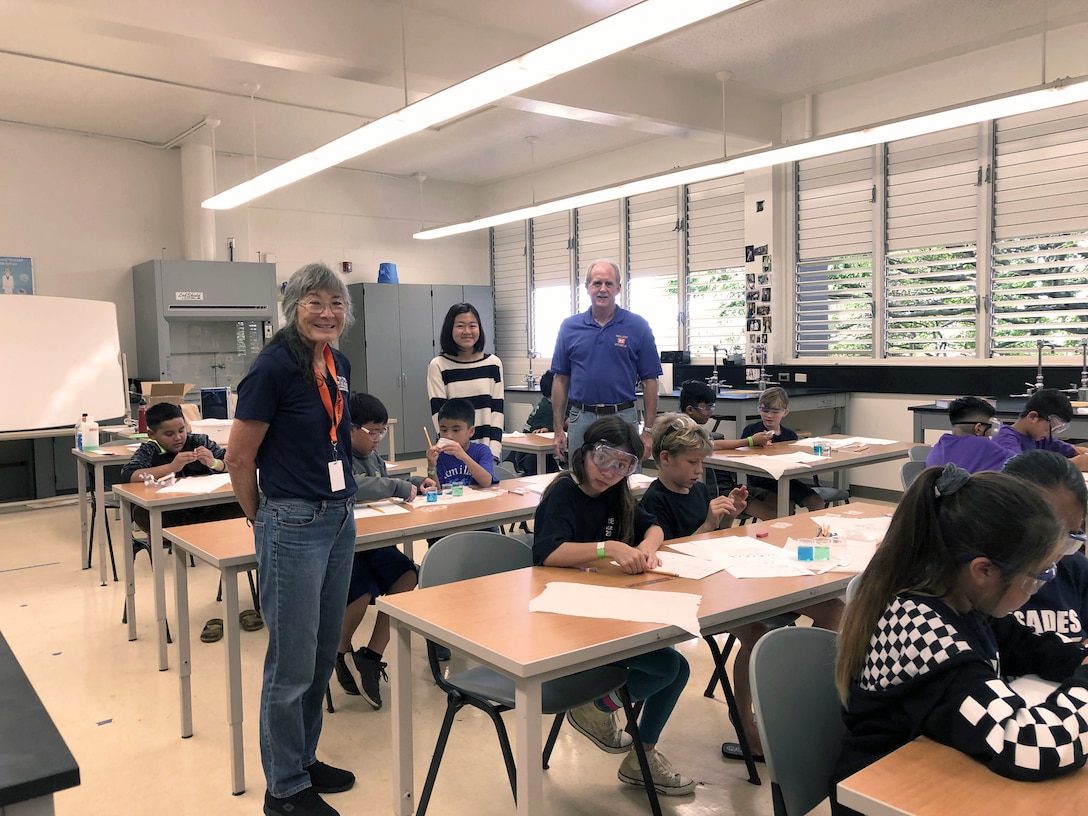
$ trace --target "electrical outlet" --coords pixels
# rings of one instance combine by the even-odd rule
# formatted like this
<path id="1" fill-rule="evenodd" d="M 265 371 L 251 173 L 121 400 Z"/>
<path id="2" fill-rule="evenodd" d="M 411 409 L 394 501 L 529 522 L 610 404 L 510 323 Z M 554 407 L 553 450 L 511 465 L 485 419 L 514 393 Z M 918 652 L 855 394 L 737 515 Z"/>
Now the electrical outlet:
<path id="1" fill-rule="evenodd" d="M 790 377 L 789 373 L 785 372 L 780 372 L 778 375 L 778 381 L 781 383 L 787 383 L 790 381 Z"/>
<path id="2" fill-rule="evenodd" d="M 807 374 L 801 373 L 797 373 L 794 378 L 796 383 L 807 383 L 808 379 Z"/>

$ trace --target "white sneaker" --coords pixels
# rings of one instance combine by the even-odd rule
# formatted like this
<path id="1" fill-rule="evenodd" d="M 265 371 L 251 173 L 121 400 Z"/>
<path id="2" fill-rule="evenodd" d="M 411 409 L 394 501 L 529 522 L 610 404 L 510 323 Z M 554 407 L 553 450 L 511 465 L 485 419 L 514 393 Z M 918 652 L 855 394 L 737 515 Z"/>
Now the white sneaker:
<path id="1" fill-rule="evenodd" d="M 603 751 L 615 754 L 624 753 L 629 750 L 632 744 L 632 737 L 617 726 L 614 713 L 601 711 L 593 701 L 567 712 L 567 718 L 571 725 Z"/>
<path id="2" fill-rule="evenodd" d="M 659 794 L 671 796 L 685 795 L 693 791 L 696 784 L 694 780 L 675 771 L 667 759 L 657 749 L 646 749 L 646 756 L 655 788 Z M 643 778 L 636 751 L 631 750 L 625 758 L 618 772 L 618 777 L 623 783 L 643 787 Z"/>

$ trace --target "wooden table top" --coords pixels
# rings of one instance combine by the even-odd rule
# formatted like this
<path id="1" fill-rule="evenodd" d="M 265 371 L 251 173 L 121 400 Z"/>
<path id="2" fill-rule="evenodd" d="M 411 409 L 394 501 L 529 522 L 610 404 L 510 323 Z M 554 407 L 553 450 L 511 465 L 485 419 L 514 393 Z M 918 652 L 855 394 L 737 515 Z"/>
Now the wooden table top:
<path id="1" fill-rule="evenodd" d="M 655 641 L 674 642 L 691 636 L 675 627 L 658 624 L 528 612 L 529 601 L 539 595 L 550 581 L 702 594 L 699 619 L 705 630 L 757 620 L 785 608 L 795 608 L 841 594 L 853 574 L 831 572 L 821 575 L 739 580 L 724 570 L 698 581 L 655 574 L 629 575 L 607 561 L 595 561 L 596 574 L 567 568 L 535 567 L 379 598 L 379 608 L 418 631 L 435 637 L 514 677 L 564 673 L 573 664 L 594 662 L 603 656 L 642 652 Z M 856 518 L 872 517 L 889 511 L 885 506 L 857 504 L 694 536 L 695 541 L 768 532 L 763 541 L 782 546 L 790 535 L 812 534 L 813 516 L 850 514 Z M 616 640 L 625 640 L 623 650 L 616 649 Z"/>
<path id="2" fill-rule="evenodd" d="M 833 451 L 829 457 L 825 457 L 819 462 L 799 464 L 794 468 L 789 468 L 787 472 L 794 473 L 802 473 L 813 470 L 822 470 L 865 465 L 893 458 L 904 458 L 917 443 L 897 441 L 886 445 L 869 445 L 866 450 Z M 776 442 L 764 447 L 743 450 L 718 451 L 703 459 L 706 464 L 718 467 L 726 467 L 748 457 L 759 456 L 774 456 L 795 453 L 799 451 L 811 453 L 811 449 L 801 446 L 795 446 L 793 442 Z M 837 439 L 849 438 L 845 435 L 833 434 L 822 438 Z"/>
<path id="3" fill-rule="evenodd" d="M 174 493 L 160 494 L 161 486 L 149 485 L 137 482 L 115 483 L 112 488 L 115 493 L 133 504 L 146 509 L 166 508 L 177 505 L 220 504 L 234 499 L 234 493 L 231 484 L 222 485 L 214 491 L 197 493 Z"/>
<path id="4" fill-rule="evenodd" d="M 838 794 L 840 802 L 870 816 L 994 816 L 1000 814 L 1063 816 L 1080 816 L 1088 812 L 1088 769 L 1084 768 L 1065 776 L 1042 782 L 1020 782 L 1000 776 L 958 750 L 921 737 L 839 783 Z"/>

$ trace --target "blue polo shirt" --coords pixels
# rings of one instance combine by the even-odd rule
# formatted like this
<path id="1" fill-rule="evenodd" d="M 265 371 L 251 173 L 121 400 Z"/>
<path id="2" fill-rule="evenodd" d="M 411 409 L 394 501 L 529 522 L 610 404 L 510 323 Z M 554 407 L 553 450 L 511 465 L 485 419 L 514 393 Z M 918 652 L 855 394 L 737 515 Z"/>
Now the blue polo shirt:
<path id="1" fill-rule="evenodd" d="M 660 359 L 651 328 L 645 318 L 618 307 L 612 319 L 603 327 L 596 323 L 590 310 L 567 318 L 562 323 L 558 334 L 551 367 L 554 373 L 571 377 L 568 399 L 590 405 L 613 404 L 635 400 L 636 382 L 658 378 L 662 373 Z"/>
<path id="2" fill-rule="evenodd" d="M 296 498 L 311 500 L 347 499 L 357 491 L 353 475 L 350 416 L 347 405 L 349 399 L 350 363 L 342 353 L 333 349 L 338 385 L 346 406 L 337 430 L 337 456 L 343 464 L 345 489 L 335 492 L 331 489 L 328 464 L 334 457 L 329 435 L 330 419 L 314 384 L 306 382 L 283 342 L 267 346 L 255 360 L 248 374 L 239 383 L 235 418 L 267 423 L 269 427 L 257 454 L 260 490 L 267 496 L 275 499 Z"/>

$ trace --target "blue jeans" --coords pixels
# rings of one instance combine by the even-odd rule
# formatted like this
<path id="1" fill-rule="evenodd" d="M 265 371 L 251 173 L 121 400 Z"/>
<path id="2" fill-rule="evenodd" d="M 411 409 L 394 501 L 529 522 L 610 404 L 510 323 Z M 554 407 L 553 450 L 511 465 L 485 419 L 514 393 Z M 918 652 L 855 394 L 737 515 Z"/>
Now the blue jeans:
<path id="1" fill-rule="evenodd" d="M 685 657 L 673 648 L 669 647 L 628 658 L 615 664 L 627 667 L 630 671 L 627 685 L 632 701 L 645 700 L 639 723 L 639 732 L 642 743 L 656 744 L 689 678 L 690 669 Z"/>
<path id="2" fill-rule="evenodd" d="M 254 523 L 262 611 L 269 637 L 264 667 L 260 712 L 260 739 L 262 764 L 269 793 L 282 799 L 310 786 L 309 775 L 304 769 L 316 761 L 316 747 L 321 730 L 323 697 L 333 671 L 347 599 L 355 541 L 354 500 L 323 501 L 262 498 Z"/>
<path id="3" fill-rule="evenodd" d="M 568 455 L 572 455 L 584 442 L 585 433 L 592 424 L 598 419 L 608 415 L 596 413 L 582 409 L 571 407 L 569 415 L 569 423 L 567 432 L 568 446 Z M 632 407 L 619 412 L 614 415 L 620 417 L 638 431 L 638 415 L 636 407 Z"/>

